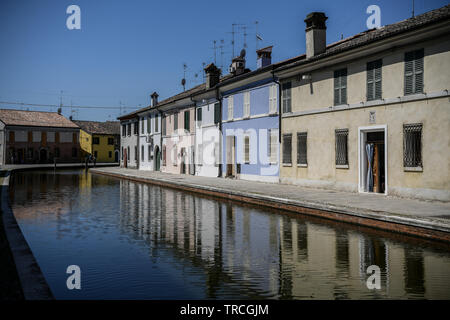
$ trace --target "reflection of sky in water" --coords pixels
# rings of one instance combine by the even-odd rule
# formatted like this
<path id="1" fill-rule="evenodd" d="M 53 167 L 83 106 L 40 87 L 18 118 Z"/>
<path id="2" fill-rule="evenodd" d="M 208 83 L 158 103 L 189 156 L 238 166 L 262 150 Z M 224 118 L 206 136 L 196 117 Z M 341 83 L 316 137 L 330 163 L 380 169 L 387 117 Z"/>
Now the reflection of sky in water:
<path id="1" fill-rule="evenodd" d="M 295 215 L 283 215 L 259 209 L 199 197 L 178 191 L 75 171 L 16 173 L 14 179 L 13 209 L 19 224 L 56 298 L 153 299 L 256 298 L 310 299 L 387 298 L 450 298 L 450 257 L 449 246 L 427 244 L 420 240 L 384 233 L 382 238 L 377 231 L 363 231 L 353 226 L 345 226 Z M 71 264 L 79 265 L 82 272 L 82 290 L 68 290 L 65 285 L 67 277 L 65 270 Z M 374 264 L 380 266 L 382 289 L 376 291 L 366 289 L 366 267 Z"/>

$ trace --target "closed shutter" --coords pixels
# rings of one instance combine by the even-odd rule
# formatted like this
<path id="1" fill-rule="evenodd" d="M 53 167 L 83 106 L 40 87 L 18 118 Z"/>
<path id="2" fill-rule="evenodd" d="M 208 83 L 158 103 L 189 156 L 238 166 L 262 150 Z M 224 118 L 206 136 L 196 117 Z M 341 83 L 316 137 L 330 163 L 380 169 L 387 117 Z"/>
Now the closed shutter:
<path id="1" fill-rule="evenodd" d="M 189 111 L 185 111 L 184 114 L 184 128 L 186 131 L 190 131 L 190 113 Z"/>
<path id="2" fill-rule="evenodd" d="M 414 64 L 415 64 L 414 68 L 415 84 L 414 82 L 415 88 L 415 93 L 422 93 L 423 91 L 423 82 L 424 56 L 424 51 L 423 49 L 415 52 L 415 59 Z"/>
<path id="3" fill-rule="evenodd" d="M 414 69 L 414 52 L 409 52 L 405 53 L 405 95 L 412 94 L 414 91 L 413 87 Z"/>
<path id="4" fill-rule="evenodd" d="M 418 50 L 405 53 L 405 95 L 417 93 L 422 93 L 424 84 L 423 83 L 424 61 L 424 49 Z"/>
<path id="5" fill-rule="evenodd" d="M 234 101 L 233 96 L 229 96 L 231 97 L 228 97 L 227 102 L 228 100 L 228 120 L 232 120 L 233 118 L 233 107 L 234 109 L 233 103 Z"/>
<path id="6" fill-rule="evenodd" d="M 340 76 L 339 71 L 334 71 L 334 105 L 336 105 L 340 104 Z"/>
<path id="7" fill-rule="evenodd" d="M 292 134 L 287 134 L 283 135 L 283 164 L 291 164 L 292 162 Z"/>
<path id="8" fill-rule="evenodd" d="M 334 105 L 346 104 L 347 102 L 347 69 L 340 69 L 342 70 L 338 70 L 334 71 Z"/>
<path id="9" fill-rule="evenodd" d="M 214 123 L 216 124 L 220 123 L 221 116 L 220 111 L 220 105 L 219 103 L 215 103 L 214 106 Z"/>
<path id="10" fill-rule="evenodd" d="M 381 99 L 382 95 L 382 59 L 367 63 L 367 99 L 368 101 L 372 100 Z"/>
<path id="11" fill-rule="evenodd" d="M 200 106 L 197 110 L 197 120 L 198 126 L 201 126 L 202 120 L 202 109 Z"/>
<path id="12" fill-rule="evenodd" d="M 151 116 L 148 116 L 147 119 L 147 133 L 151 133 Z"/>
<path id="13" fill-rule="evenodd" d="M 283 84 L 282 91 L 283 111 L 282 109 L 283 113 L 287 113 L 291 112 L 291 82 L 288 82 Z"/>

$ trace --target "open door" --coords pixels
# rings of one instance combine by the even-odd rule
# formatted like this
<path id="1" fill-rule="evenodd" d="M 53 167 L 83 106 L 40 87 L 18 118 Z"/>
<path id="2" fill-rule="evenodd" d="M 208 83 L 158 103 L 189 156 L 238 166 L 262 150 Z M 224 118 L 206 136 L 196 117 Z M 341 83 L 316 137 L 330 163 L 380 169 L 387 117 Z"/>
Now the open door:
<path id="1" fill-rule="evenodd" d="M 226 177 L 235 177 L 236 175 L 236 165 L 235 161 L 236 157 L 235 158 L 236 141 L 236 137 L 234 136 L 227 136 L 226 138 L 226 142 L 227 160 Z"/>
<path id="2" fill-rule="evenodd" d="M 374 193 L 386 193 L 386 160 L 387 158 L 385 153 L 386 145 L 386 134 L 385 130 L 374 129 L 370 130 L 360 131 L 360 187 L 360 191 Z"/>

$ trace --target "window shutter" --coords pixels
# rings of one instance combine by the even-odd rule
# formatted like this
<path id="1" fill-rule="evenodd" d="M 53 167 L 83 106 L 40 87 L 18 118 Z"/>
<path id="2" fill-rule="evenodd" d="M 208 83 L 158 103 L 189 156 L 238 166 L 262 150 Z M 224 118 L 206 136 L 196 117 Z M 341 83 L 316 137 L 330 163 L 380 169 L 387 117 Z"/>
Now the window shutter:
<path id="1" fill-rule="evenodd" d="M 414 85 L 415 93 L 422 93 L 423 91 L 423 65 L 424 55 L 424 51 L 423 49 L 415 52 L 414 71 L 414 75 L 415 81 Z"/>
<path id="2" fill-rule="evenodd" d="M 413 84 L 414 56 L 414 52 L 409 52 L 405 53 L 405 87 L 404 92 L 405 90 L 405 95 L 414 93 L 413 92 Z"/>
<path id="3" fill-rule="evenodd" d="M 340 101 L 340 89 L 339 91 L 340 86 L 339 81 L 340 81 L 339 77 L 339 73 L 338 71 L 334 71 L 334 105 L 338 105 Z"/>
<path id="4" fill-rule="evenodd" d="M 375 64 L 374 77 L 375 84 L 374 95 L 374 99 L 381 99 L 382 97 L 382 60 L 378 60 Z"/>
<path id="5" fill-rule="evenodd" d="M 219 103 L 215 103 L 214 106 L 214 123 L 216 124 L 220 123 L 221 116 L 220 111 L 220 105 Z"/>
<path id="6" fill-rule="evenodd" d="M 373 100 L 374 98 L 374 64 L 373 62 L 369 62 L 367 65 L 367 100 Z"/>
<path id="7" fill-rule="evenodd" d="M 347 102 L 347 69 L 343 69 L 341 73 L 341 79 L 340 84 L 341 88 L 341 99 L 340 104 L 346 104 Z"/>

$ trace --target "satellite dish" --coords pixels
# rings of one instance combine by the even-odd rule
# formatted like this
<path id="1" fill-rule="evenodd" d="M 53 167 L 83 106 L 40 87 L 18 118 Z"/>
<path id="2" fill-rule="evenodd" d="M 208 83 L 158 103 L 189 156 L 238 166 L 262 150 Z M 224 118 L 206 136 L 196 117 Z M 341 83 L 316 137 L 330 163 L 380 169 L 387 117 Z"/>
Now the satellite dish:
<path id="1" fill-rule="evenodd" d="M 245 49 L 242 49 L 240 53 L 240 57 L 243 58 L 245 57 L 246 53 Z"/>

